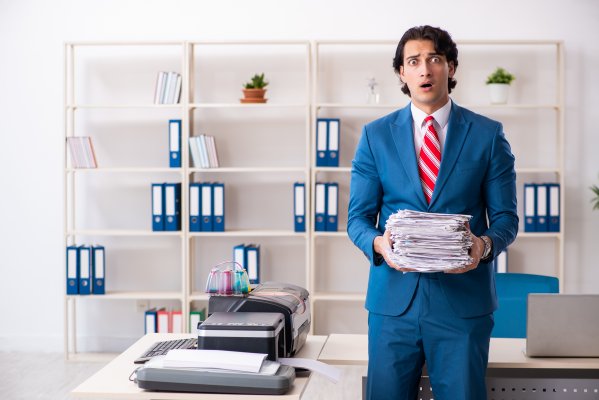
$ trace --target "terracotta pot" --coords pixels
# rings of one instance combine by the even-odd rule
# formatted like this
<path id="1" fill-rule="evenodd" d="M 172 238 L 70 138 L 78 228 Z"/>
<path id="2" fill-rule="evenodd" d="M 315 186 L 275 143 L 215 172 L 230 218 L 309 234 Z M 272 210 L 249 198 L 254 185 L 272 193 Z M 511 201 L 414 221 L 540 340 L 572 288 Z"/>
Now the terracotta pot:
<path id="1" fill-rule="evenodd" d="M 267 101 L 268 100 L 264 98 L 266 91 L 266 89 L 242 89 L 244 94 L 244 99 L 241 99 L 242 102 L 257 103 L 263 103 Z"/>

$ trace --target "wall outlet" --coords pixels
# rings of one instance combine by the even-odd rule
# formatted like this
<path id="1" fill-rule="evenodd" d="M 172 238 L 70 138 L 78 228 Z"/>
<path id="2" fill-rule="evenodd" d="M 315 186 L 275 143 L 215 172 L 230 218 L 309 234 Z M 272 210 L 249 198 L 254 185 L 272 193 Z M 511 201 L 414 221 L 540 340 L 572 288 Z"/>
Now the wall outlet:
<path id="1" fill-rule="evenodd" d="M 137 300 L 136 303 L 136 311 L 138 312 L 142 312 L 142 313 L 149 309 L 149 300 Z"/>

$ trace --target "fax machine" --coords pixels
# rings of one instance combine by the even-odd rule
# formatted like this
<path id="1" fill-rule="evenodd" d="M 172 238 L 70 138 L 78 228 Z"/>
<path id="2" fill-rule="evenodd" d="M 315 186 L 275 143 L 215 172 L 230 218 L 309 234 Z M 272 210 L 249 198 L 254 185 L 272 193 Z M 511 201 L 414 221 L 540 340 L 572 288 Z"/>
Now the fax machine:
<path id="1" fill-rule="evenodd" d="M 290 284 L 271 282 L 267 282 L 258 285 L 246 297 L 228 296 L 211 296 L 209 301 L 208 314 L 210 315 L 216 312 L 254 312 L 277 313 L 283 314 L 285 322 L 284 327 L 285 333 L 284 348 L 278 351 L 278 357 L 291 357 L 297 353 L 305 343 L 310 328 L 311 320 L 309 298 L 309 294 L 306 289 Z"/>

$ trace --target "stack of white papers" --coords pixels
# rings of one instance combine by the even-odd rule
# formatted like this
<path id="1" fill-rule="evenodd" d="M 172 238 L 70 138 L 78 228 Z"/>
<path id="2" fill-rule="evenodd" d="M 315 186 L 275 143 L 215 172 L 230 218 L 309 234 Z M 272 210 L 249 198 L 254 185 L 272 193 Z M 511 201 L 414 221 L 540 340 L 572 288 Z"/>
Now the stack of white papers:
<path id="1" fill-rule="evenodd" d="M 429 213 L 407 210 L 401 210 L 390 216 L 386 223 L 386 229 L 390 231 L 391 239 L 393 243 L 392 252 L 389 256 L 394 263 L 405 268 L 415 269 L 419 272 L 437 272 L 460 268 L 470 264 L 474 260 L 468 255 L 472 244 L 471 236 L 465 224 L 473 217 L 469 215 Z"/>
<path id="2" fill-rule="evenodd" d="M 267 354 L 214 350 L 184 349 L 173 349 L 168 352 L 164 358 L 163 363 L 163 367 L 168 368 L 201 368 L 218 369 L 256 373 L 260 372 L 262 366 L 266 358 Z"/>

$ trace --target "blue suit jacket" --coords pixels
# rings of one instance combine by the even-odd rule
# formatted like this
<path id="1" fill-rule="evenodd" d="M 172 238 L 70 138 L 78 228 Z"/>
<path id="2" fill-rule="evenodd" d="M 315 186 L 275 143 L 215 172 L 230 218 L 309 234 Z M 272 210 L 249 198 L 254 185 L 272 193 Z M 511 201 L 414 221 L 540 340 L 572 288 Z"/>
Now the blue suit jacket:
<path id="1" fill-rule="evenodd" d="M 413 137 L 413 120 L 409 105 L 364 126 L 352 165 L 348 225 L 348 235 L 371 261 L 366 306 L 369 311 L 387 315 L 399 315 L 405 311 L 415 290 L 420 274 L 399 272 L 380 262 L 373 250 L 373 239 L 383 233 L 389 215 L 401 209 L 406 209 L 431 212 L 468 214 L 473 216 L 469 226 L 476 236 L 486 235 L 493 239 L 493 258 L 512 242 L 517 235 L 518 223 L 514 159 L 500 123 L 452 104 L 439 174 L 430 205 L 426 202 L 419 177 Z M 450 305 L 460 317 L 468 318 L 491 313 L 497 306 L 492 262 L 478 264 L 478 268 L 463 274 L 438 274 L 442 288 Z"/>

